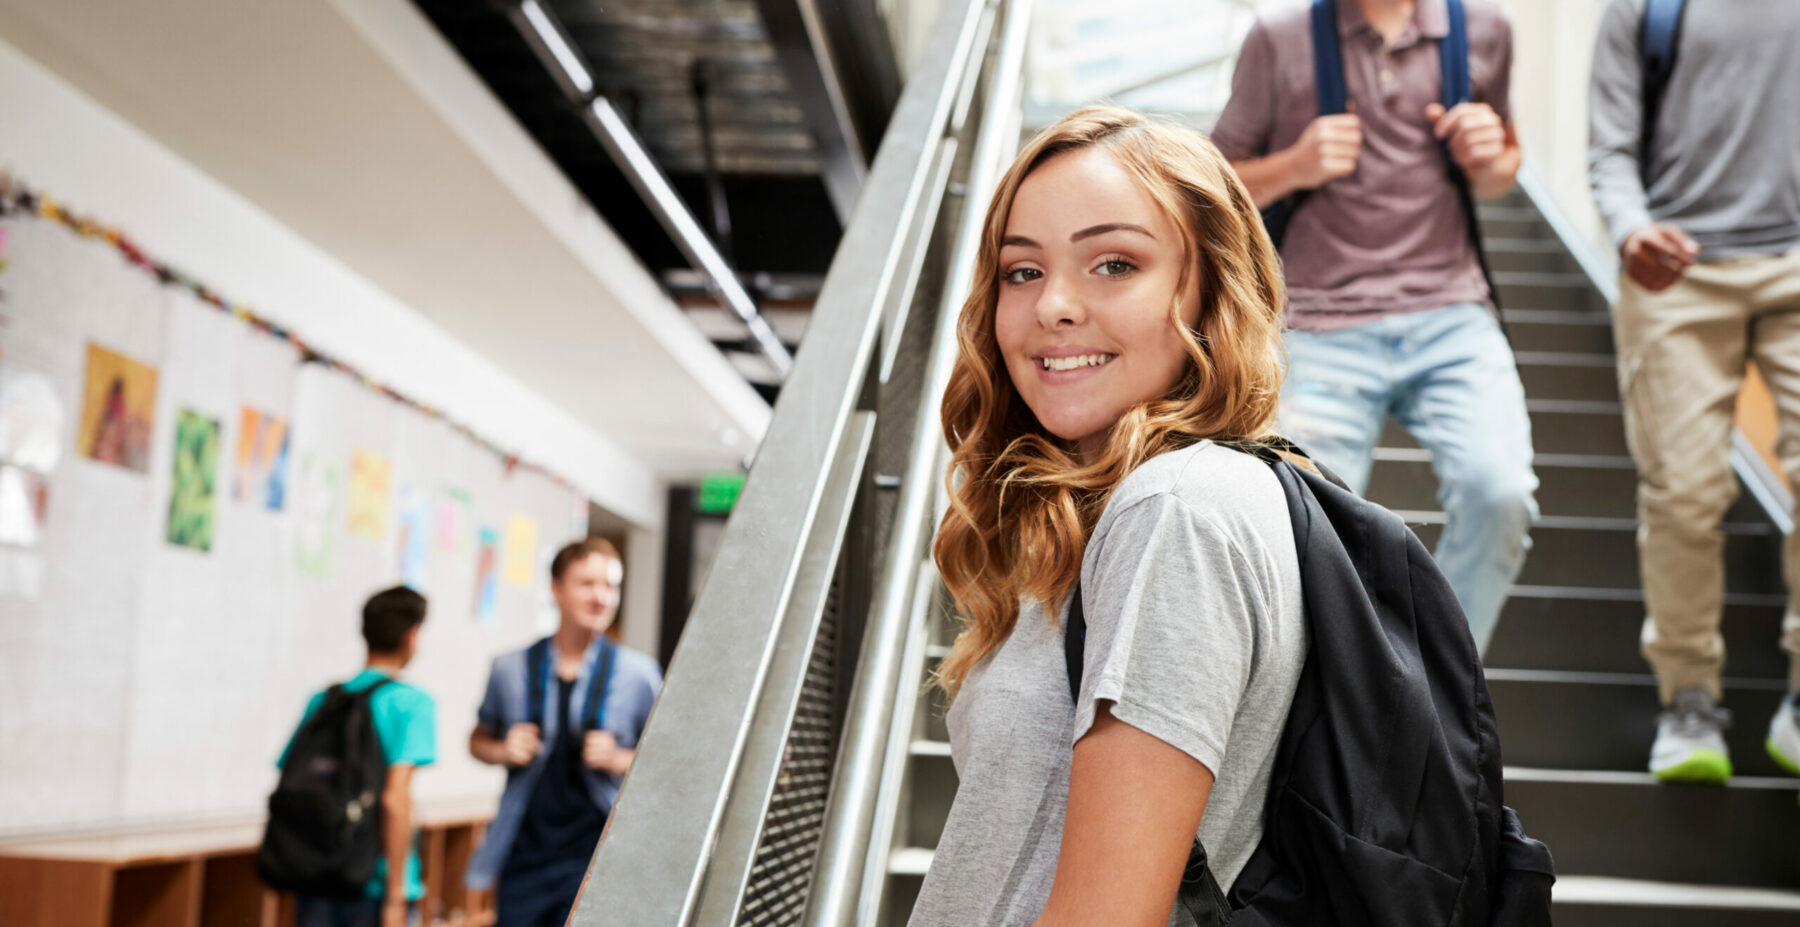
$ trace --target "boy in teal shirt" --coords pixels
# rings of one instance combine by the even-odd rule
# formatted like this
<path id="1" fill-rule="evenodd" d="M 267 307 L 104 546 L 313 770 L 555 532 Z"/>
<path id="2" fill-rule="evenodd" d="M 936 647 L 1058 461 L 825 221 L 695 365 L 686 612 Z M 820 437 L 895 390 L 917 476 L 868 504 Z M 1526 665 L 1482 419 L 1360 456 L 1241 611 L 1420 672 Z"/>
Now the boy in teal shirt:
<path id="1" fill-rule="evenodd" d="M 362 691 L 384 679 L 393 680 L 370 696 L 370 711 L 389 765 L 382 798 L 383 852 L 363 899 L 347 900 L 302 896 L 297 899 L 295 927 L 404 927 L 414 919 L 413 905 L 425 895 L 419 860 L 415 850 L 411 790 L 412 771 L 435 762 L 435 704 L 429 693 L 395 678 L 415 655 L 419 630 L 426 616 L 426 599 L 409 588 L 398 587 L 375 594 L 364 606 L 362 633 L 369 650 L 366 668 L 343 685 L 349 693 Z M 327 693 L 323 690 L 310 699 L 295 732 L 321 707 Z M 278 763 L 284 766 L 293 736 Z"/>

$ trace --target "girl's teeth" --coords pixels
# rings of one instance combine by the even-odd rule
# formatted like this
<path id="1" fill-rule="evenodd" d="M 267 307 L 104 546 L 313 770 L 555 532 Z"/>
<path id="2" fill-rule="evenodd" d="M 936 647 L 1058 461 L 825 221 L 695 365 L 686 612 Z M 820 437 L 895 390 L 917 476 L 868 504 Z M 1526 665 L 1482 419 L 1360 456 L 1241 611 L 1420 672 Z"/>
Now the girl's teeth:
<path id="1" fill-rule="evenodd" d="M 1099 366 L 1109 361 L 1110 356 L 1102 354 L 1058 358 L 1042 358 L 1044 369 L 1051 371 L 1065 371 L 1090 366 Z"/>

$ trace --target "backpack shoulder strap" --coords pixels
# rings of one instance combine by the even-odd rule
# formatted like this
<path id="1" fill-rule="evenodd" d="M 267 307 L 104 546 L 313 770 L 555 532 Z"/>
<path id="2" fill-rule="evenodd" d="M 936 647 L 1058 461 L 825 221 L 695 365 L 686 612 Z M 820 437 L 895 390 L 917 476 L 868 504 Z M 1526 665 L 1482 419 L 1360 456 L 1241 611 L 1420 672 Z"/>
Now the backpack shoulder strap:
<path id="1" fill-rule="evenodd" d="M 551 641 L 548 636 L 537 641 L 526 650 L 525 658 L 527 671 L 526 712 L 527 721 L 537 726 L 541 734 L 545 730 L 546 698 L 545 688 L 548 684 L 547 665 Z"/>
<path id="2" fill-rule="evenodd" d="M 582 715 L 584 733 L 604 729 L 606 717 L 605 713 L 609 686 L 615 655 L 615 646 L 603 637 L 600 642 L 596 668 L 589 681 Z"/>
<path id="3" fill-rule="evenodd" d="M 1447 109 L 1472 99 L 1472 86 L 1469 68 L 1469 45 L 1466 12 L 1462 0 L 1447 0 L 1448 31 L 1445 37 L 1440 43 L 1442 102 Z"/>
<path id="4" fill-rule="evenodd" d="M 1348 111 L 1348 95 L 1337 25 L 1337 9 L 1335 0 L 1312 0 L 1310 20 L 1318 115 L 1340 114 Z M 1264 224 L 1274 246 L 1279 251 L 1293 217 L 1313 191 L 1300 190 L 1262 210 Z"/>
<path id="5" fill-rule="evenodd" d="M 1662 99 L 1676 63 L 1680 34 L 1686 6 L 1683 0 L 1646 0 L 1640 35 L 1640 45 L 1642 72 L 1642 111 L 1639 151 L 1640 172 L 1647 172 L 1650 149 L 1654 136 Z"/>

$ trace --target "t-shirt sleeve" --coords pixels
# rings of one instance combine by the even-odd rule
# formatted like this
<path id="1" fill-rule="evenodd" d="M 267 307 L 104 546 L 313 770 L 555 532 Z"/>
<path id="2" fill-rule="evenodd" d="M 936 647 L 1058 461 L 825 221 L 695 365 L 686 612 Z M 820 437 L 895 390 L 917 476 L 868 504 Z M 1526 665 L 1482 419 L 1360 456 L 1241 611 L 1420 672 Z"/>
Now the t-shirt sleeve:
<path id="1" fill-rule="evenodd" d="M 477 709 L 477 725 L 493 736 L 505 736 L 506 726 L 504 722 L 503 697 L 500 690 L 500 664 L 497 658 L 491 666 L 483 699 Z"/>
<path id="2" fill-rule="evenodd" d="M 430 695 L 418 690 L 404 691 L 405 700 L 396 700 L 396 711 L 391 728 L 386 737 L 390 763 L 426 766 L 435 762 L 436 744 L 435 702 Z"/>
<path id="3" fill-rule="evenodd" d="M 1250 566 L 1236 544 L 1215 521 L 1172 494 L 1160 493 L 1132 503 L 1092 543 L 1099 544 L 1083 579 L 1086 631 L 1082 685 L 1073 737 L 1078 741 L 1092 725 L 1098 701 L 1110 701 L 1112 716 L 1187 753 L 1216 774 L 1229 747 L 1229 735 L 1251 675 L 1255 643 L 1255 619 L 1264 598 Z"/>
<path id="4" fill-rule="evenodd" d="M 1275 99 L 1274 50 L 1266 25 L 1259 18 L 1246 36 L 1235 65 L 1230 97 L 1212 131 L 1211 139 L 1228 161 L 1240 161 L 1259 156 L 1274 129 Z"/>

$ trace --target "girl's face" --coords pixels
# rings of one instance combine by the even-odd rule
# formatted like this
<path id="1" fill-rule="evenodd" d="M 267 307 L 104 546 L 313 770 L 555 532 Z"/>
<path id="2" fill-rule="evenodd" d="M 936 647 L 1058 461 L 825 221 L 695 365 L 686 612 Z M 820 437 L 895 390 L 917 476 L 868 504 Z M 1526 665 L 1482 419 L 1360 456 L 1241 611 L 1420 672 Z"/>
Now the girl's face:
<path id="1" fill-rule="evenodd" d="M 1129 408 L 1165 395 L 1181 376 L 1190 359 L 1169 318 L 1183 264 L 1196 263 L 1183 249 L 1178 227 L 1125 168 L 1103 149 L 1089 147 L 1055 156 L 1032 171 L 1020 185 L 1008 215 L 999 258 L 999 293 L 995 321 L 997 343 L 1016 390 L 1048 432 L 1075 443 L 1086 460 L 1102 446 L 1111 427 Z M 1200 312 L 1197 267 L 1179 294 L 1181 322 L 1193 328 Z"/>

